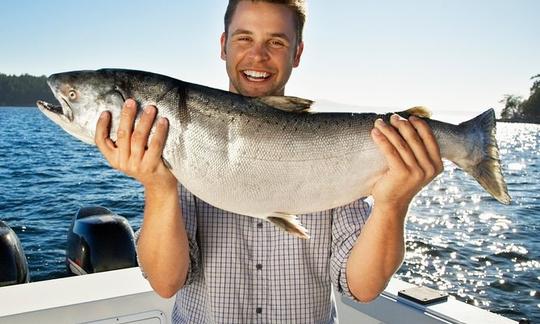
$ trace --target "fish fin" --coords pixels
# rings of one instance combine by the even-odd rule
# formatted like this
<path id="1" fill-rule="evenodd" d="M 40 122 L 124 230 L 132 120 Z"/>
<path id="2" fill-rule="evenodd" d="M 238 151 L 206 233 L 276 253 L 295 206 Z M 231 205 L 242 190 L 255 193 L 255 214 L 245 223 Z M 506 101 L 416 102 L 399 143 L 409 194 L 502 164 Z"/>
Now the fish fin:
<path id="1" fill-rule="evenodd" d="M 297 97 L 287 96 L 266 96 L 257 98 L 255 99 L 273 108 L 288 112 L 301 113 L 308 112 L 314 102 L 310 100 Z"/>
<path id="2" fill-rule="evenodd" d="M 510 204 L 511 198 L 508 193 L 506 184 L 502 172 L 499 156 L 499 152 L 495 136 L 496 134 L 496 117 L 493 109 L 490 109 L 485 112 L 470 120 L 459 124 L 458 127 L 463 127 L 465 132 L 480 132 L 483 141 L 481 149 L 484 155 L 480 162 L 475 165 L 460 165 L 456 163 L 477 180 L 480 185 L 496 199 L 503 204 Z"/>
<path id="3" fill-rule="evenodd" d="M 288 213 L 281 213 L 277 212 L 267 217 L 267 220 L 271 222 L 278 227 L 293 235 L 303 239 L 309 239 L 308 231 L 306 230 L 298 219 L 296 215 L 286 214 Z"/>
<path id="4" fill-rule="evenodd" d="M 431 118 L 431 111 L 427 108 L 423 106 L 416 106 L 410 108 L 405 111 L 406 114 L 415 116 L 423 118 Z"/>

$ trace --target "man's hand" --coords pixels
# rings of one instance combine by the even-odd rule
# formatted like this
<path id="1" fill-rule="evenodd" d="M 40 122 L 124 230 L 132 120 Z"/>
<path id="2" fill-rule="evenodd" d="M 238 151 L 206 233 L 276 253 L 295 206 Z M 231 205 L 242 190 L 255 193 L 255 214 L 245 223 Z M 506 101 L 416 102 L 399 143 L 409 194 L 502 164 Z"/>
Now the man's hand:
<path id="1" fill-rule="evenodd" d="M 161 157 L 168 131 L 168 121 L 164 118 L 159 119 L 156 126 L 156 131 L 150 143 L 147 142 L 157 113 L 156 106 L 146 106 L 138 124 L 134 127 L 137 110 L 136 101 L 127 98 L 122 109 L 116 144 L 109 138 L 111 119 L 111 114 L 107 112 L 102 113 L 97 123 L 95 141 L 99 149 L 112 167 L 134 178 L 143 184 L 146 189 L 157 189 L 164 186 L 176 187 L 176 179 L 165 165 Z"/>
<path id="2" fill-rule="evenodd" d="M 165 118 L 161 118 L 157 121 L 155 133 L 149 143 L 149 137 L 157 112 L 156 106 L 146 106 L 138 123 L 134 125 L 137 113 L 136 101 L 129 99 L 124 103 L 119 124 L 116 143 L 109 139 L 111 119 L 110 112 L 104 112 L 97 123 L 95 142 L 102 153 L 113 168 L 117 169 L 141 182 L 145 188 L 145 207 L 143 223 L 137 246 L 138 258 L 141 266 L 144 270 L 153 289 L 164 298 L 168 298 L 174 295 L 185 283 L 189 267 L 189 244 L 179 202 L 177 180 L 165 165 L 161 157 L 163 151 L 168 130 L 168 122 Z"/>
<path id="3" fill-rule="evenodd" d="M 443 169 L 443 164 L 441 159 L 439 147 L 431 130 L 427 123 L 419 118 L 412 116 L 407 120 L 396 115 L 392 115 L 389 126 L 380 119 L 376 121 L 372 134 L 373 139 L 387 160 L 388 170 L 373 188 L 372 193 L 376 204 L 399 210 L 407 209 L 414 196 L 426 185 L 434 179 Z"/>
<path id="4" fill-rule="evenodd" d="M 425 121 L 412 116 L 408 121 L 394 114 L 388 126 L 381 120 L 377 121 L 371 135 L 387 161 L 388 170 L 374 185 L 372 193 L 375 203 L 370 215 L 362 230 L 348 259 L 346 273 L 350 291 L 357 299 L 363 302 L 368 302 L 374 299 L 383 291 L 391 277 L 399 267 L 404 257 L 405 250 L 404 239 L 404 223 L 409 205 L 415 195 L 438 174 L 442 172 L 443 168 L 438 145 L 430 128 Z"/>

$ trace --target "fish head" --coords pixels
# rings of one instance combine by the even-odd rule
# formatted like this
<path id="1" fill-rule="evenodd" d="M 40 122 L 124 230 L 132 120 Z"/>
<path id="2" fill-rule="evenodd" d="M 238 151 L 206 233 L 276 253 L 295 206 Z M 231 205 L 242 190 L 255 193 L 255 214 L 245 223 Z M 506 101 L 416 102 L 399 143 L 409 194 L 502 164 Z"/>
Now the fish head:
<path id="1" fill-rule="evenodd" d="M 86 143 L 95 144 L 94 140 L 97 121 L 102 112 L 109 111 L 112 115 L 112 120 L 119 120 L 120 113 L 125 99 L 131 96 L 127 76 L 121 77 L 112 70 L 101 70 L 89 71 L 76 71 L 54 74 L 48 77 L 47 82 L 59 103 L 59 106 L 39 100 L 36 105 L 45 115 L 71 135 Z M 113 122 L 111 134 L 116 134 L 117 125 Z"/>

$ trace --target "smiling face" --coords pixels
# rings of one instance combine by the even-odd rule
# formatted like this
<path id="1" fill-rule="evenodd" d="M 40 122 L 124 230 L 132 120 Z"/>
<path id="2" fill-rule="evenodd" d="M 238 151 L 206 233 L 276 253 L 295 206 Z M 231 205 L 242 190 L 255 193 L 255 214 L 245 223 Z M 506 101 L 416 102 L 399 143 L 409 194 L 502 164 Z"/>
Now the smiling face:
<path id="1" fill-rule="evenodd" d="M 221 58 L 226 61 L 227 72 L 230 80 L 229 85 L 229 91 L 247 96 L 284 95 L 284 90 L 293 68 L 298 66 L 303 48 L 303 42 L 298 43 L 296 36 L 294 12 L 285 5 L 263 2 L 240 1 L 236 9 L 229 26 L 227 35 L 223 34 L 221 38 Z"/>

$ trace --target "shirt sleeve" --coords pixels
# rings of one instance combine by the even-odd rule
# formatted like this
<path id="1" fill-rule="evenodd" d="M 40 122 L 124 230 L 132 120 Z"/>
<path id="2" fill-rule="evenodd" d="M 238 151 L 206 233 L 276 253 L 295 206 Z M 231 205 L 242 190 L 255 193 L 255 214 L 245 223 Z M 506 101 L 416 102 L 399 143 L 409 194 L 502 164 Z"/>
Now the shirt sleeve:
<path id="1" fill-rule="evenodd" d="M 372 205 L 372 200 L 368 198 L 362 198 L 347 205 L 334 209 L 332 227 L 332 253 L 330 263 L 331 279 L 333 284 L 341 294 L 354 299 L 354 297 L 350 291 L 347 280 L 346 271 L 346 265 L 352 249 L 371 211 Z"/>
<path id="2" fill-rule="evenodd" d="M 196 238 L 197 228 L 197 208 L 196 197 L 181 185 L 179 185 L 179 197 L 185 224 L 188 237 L 189 251 L 190 262 L 186 281 L 184 285 L 188 285 L 193 282 L 194 278 L 200 274 L 200 256 L 199 249 Z M 144 278 L 147 278 L 147 275 L 139 260 L 138 253 L 137 254 L 137 262 Z M 135 234 L 135 241 L 137 244 L 140 234 L 140 228 Z"/>
<path id="3" fill-rule="evenodd" d="M 186 228 L 188 238 L 190 262 L 187 276 L 185 286 L 190 284 L 201 274 L 200 258 L 201 260 L 197 236 L 197 198 L 181 185 L 179 184 L 182 213 Z"/>

